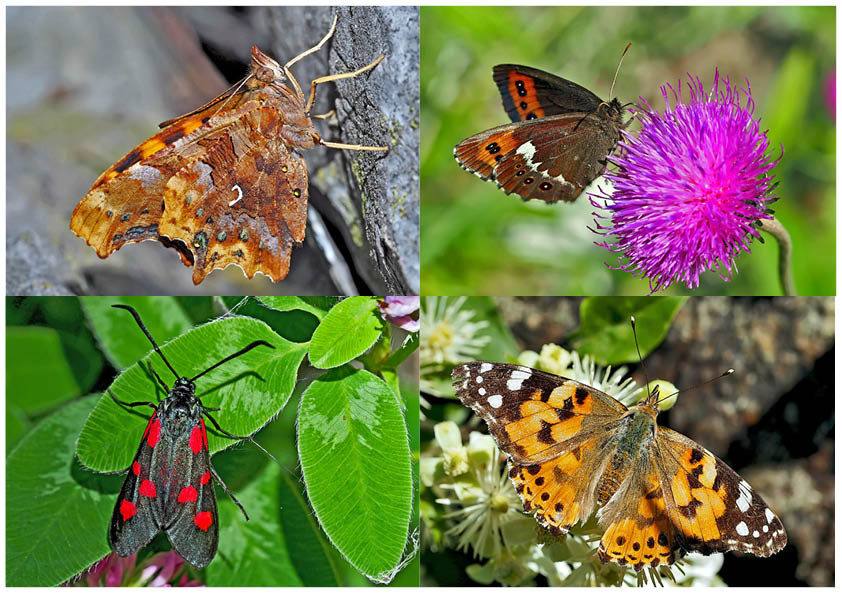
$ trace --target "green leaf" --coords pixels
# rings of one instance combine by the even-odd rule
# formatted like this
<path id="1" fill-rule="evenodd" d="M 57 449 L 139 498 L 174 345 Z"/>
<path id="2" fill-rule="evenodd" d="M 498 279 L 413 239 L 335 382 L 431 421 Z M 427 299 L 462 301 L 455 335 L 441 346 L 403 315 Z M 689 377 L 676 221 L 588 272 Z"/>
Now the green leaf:
<path id="1" fill-rule="evenodd" d="M 219 550 L 216 557 L 206 570 L 207 584 L 211 586 L 253 587 L 262 586 L 304 586 L 293 565 L 290 554 L 298 545 L 296 537 L 289 541 L 284 538 L 279 523 L 279 491 L 282 485 L 278 468 L 272 465 L 236 495 L 250 516 L 249 521 L 245 520 L 240 509 L 224 494 L 218 502 L 220 521 Z"/>
<path id="2" fill-rule="evenodd" d="M 330 309 L 339 302 L 339 298 L 335 297 L 311 296 L 260 296 L 255 298 L 267 306 L 266 307 L 280 311 L 301 310 L 308 312 L 314 315 L 321 321 Z"/>
<path id="3" fill-rule="evenodd" d="M 231 311 L 244 316 L 248 316 L 265 322 L 279 335 L 290 341 L 301 343 L 308 342 L 311 338 L 320 321 L 318 317 L 309 312 L 298 309 L 283 311 L 269 308 L 260 301 L 253 297 L 243 298 L 236 296 L 226 296 L 219 298 L 223 305 Z"/>
<path id="4" fill-rule="evenodd" d="M 351 297 L 339 303 L 330 310 L 314 333 L 311 340 L 309 359 L 314 367 L 324 369 L 337 367 L 350 361 L 367 351 L 377 340 L 383 330 L 383 321 L 377 313 L 377 300 L 372 297 Z"/>
<path id="5" fill-rule="evenodd" d="M 264 340 L 275 348 L 260 346 L 210 372 L 196 381 L 196 393 L 206 407 L 221 407 L 220 411 L 212 414 L 224 430 L 236 435 L 251 435 L 276 415 L 285 405 L 295 386 L 298 368 L 306 352 L 306 346 L 289 342 L 278 336 L 265 323 L 248 318 L 231 317 L 217 320 L 191 330 L 160 348 L 174 369 L 191 378 L 255 340 Z M 133 458 L 152 409 L 140 406 L 129 410 L 116 404 L 106 392 L 86 422 L 77 445 L 77 453 L 84 466 L 99 471 L 111 471 L 127 468 Z M 129 402 L 148 400 L 154 402 L 165 395 L 147 369 L 146 362 L 151 362 L 156 372 L 171 387 L 174 379 L 157 354 L 153 353 L 123 372 L 110 387 L 118 399 Z M 217 434 L 211 423 L 207 423 L 210 454 L 233 445 L 232 439 Z"/>
<path id="6" fill-rule="evenodd" d="M 6 359 L 6 390 L 7 402 L 30 414 L 46 411 L 69 398 L 80 394 L 81 388 L 63 349 L 60 333 L 50 328 L 34 327 L 8 327 L 6 335 L 7 344 Z"/>
<path id="7" fill-rule="evenodd" d="M 81 572 L 110 552 L 107 537 L 107 528 L 122 478 L 94 474 L 82 468 L 72 455 L 81 427 L 96 401 L 95 395 L 71 403 L 43 420 L 11 451 L 6 464 L 6 586 L 55 586 Z"/>
<path id="8" fill-rule="evenodd" d="M 152 346 L 129 312 L 112 307 L 113 304 L 122 304 L 134 307 L 152 336 L 159 345 L 177 336 L 191 327 L 192 322 L 180 305 L 177 299 L 170 297 L 89 297 L 81 298 L 83 309 L 102 350 L 111 363 L 120 370 L 126 368 L 151 351 Z"/>
<path id="9" fill-rule="evenodd" d="M 341 577 L 331 554 L 332 548 L 321 531 L 303 496 L 303 487 L 299 481 L 287 473 L 282 473 L 280 479 L 280 515 L 281 529 L 286 543 L 295 545 L 288 549 L 294 565 L 305 586 L 337 586 L 341 584 Z"/>
<path id="10" fill-rule="evenodd" d="M 587 298 L 582 302 L 580 311 L 581 325 L 570 337 L 572 347 L 581 353 L 591 354 L 601 365 L 614 365 L 638 360 L 633 331 L 630 322 L 630 316 L 635 315 L 641 357 L 645 358 L 664 338 L 676 313 L 687 298 L 683 297 L 605 297 Z"/>
<path id="11" fill-rule="evenodd" d="M 299 414 L 299 457 L 309 500 L 323 529 L 337 549 L 360 572 L 376 582 L 388 582 L 403 553 L 407 540 L 412 500 L 412 484 L 407 430 L 396 396 L 383 381 L 367 371 L 344 366 L 327 373 L 313 382 L 303 394 Z"/>

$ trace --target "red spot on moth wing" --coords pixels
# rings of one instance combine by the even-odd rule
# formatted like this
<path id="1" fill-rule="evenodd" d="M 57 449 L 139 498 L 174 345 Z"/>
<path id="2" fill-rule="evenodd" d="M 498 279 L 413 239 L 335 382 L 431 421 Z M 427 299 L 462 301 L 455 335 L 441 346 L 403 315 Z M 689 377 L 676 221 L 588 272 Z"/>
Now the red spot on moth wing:
<path id="1" fill-rule="evenodd" d="M 197 454 L 201 451 L 203 442 L 202 437 L 203 432 L 204 434 L 204 428 L 198 425 L 193 427 L 189 440 L 189 446 L 193 453 Z"/>
<path id="2" fill-rule="evenodd" d="M 202 511 L 195 515 L 194 520 L 194 524 L 199 527 L 202 531 L 207 531 L 213 522 L 213 517 L 211 512 L 207 511 Z"/>
<path id="3" fill-rule="evenodd" d="M 155 486 L 153 482 L 146 478 L 141 484 L 139 491 L 140 495 L 148 497 L 153 498 L 157 496 L 157 491 Z"/>
<path id="4" fill-rule="evenodd" d="M 202 437 L 205 448 L 208 449 L 208 444 L 206 430 L 204 422 L 204 420 L 200 418 L 201 429 L 202 433 Z"/>
<path id="5" fill-rule="evenodd" d="M 198 494 L 195 488 L 191 486 L 187 486 L 180 491 L 178 498 L 178 503 L 192 502 L 196 502 Z"/>
<path id="6" fill-rule="evenodd" d="M 121 502 L 119 510 L 123 518 L 124 523 L 136 514 L 136 507 L 133 503 L 125 499 Z"/>
<path id="7" fill-rule="evenodd" d="M 132 465 L 132 471 L 134 475 L 139 476 L 141 470 L 140 465 L 138 461 L 134 461 Z"/>
<path id="8" fill-rule="evenodd" d="M 145 429 L 142 439 L 142 441 L 146 439 L 149 433 L 152 424 L 157 418 L 157 412 L 155 412 L 149 420 Z"/>
<path id="9" fill-rule="evenodd" d="M 210 473 L 207 471 L 202 474 L 202 475 L 200 479 L 200 483 L 201 485 L 205 485 L 209 482 L 210 478 Z"/>
<path id="10" fill-rule="evenodd" d="M 160 421 L 155 416 L 154 420 L 149 429 L 147 442 L 150 448 L 154 448 L 160 439 L 161 425 Z"/>

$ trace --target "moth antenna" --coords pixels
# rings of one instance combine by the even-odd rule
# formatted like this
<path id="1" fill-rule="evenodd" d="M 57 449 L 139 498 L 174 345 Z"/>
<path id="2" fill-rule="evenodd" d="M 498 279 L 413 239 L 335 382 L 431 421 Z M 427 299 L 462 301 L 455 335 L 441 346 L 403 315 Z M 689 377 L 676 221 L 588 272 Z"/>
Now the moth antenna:
<path id="1" fill-rule="evenodd" d="M 688 392 L 715 381 L 726 376 L 733 374 L 736 371 L 732 368 L 730 368 L 724 372 L 716 377 L 689 387 L 683 390 L 683 392 Z M 682 391 L 677 389 L 675 392 L 662 398 L 659 398 L 656 404 L 668 399 Z"/>
<path id="2" fill-rule="evenodd" d="M 154 349 L 159 355 L 177 379 L 181 377 L 174 369 L 162 353 L 155 341 L 145 326 L 136 310 L 132 306 L 117 304 L 113 304 L 112 307 L 123 309 L 129 311 L 133 316 L 139 326 L 151 343 Z"/>
<path id="3" fill-rule="evenodd" d="M 613 91 L 619 71 L 621 65 L 623 61 L 626 54 L 631 46 L 631 42 L 629 42 L 621 56 L 621 58 L 616 69 L 609 95 L 610 97 L 614 97 Z"/>
<path id="4" fill-rule="evenodd" d="M 274 346 L 262 340 L 257 340 L 236 352 L 226 357 L 189 380 L 192 382 L 221 365 L 235 358 L 240 356 L 254 348 L 261 345 L 274 349 Z"/>

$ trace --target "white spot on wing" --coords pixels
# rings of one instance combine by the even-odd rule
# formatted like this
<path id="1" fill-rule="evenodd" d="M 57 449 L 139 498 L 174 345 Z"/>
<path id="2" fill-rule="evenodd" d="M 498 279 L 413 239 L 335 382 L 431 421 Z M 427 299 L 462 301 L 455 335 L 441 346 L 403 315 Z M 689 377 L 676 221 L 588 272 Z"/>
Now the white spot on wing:
<path id="1" fill-rule="evenodd" d="M 758 538 L 760 535 L 760 533 L 756 530 L 754 530 L 752 534 L 752 535 L 754 538 Z"/>
<path id="2" fill-rule="evenodd" d="M 483 381 L 483 377 L 481 376 L 477 376 L 475 380 L 477 382 L 475 383 L 481 384 Z"/>
<path id="3" fill-rule="evenodd" d="M 231 190 L 237 190 L 238 194 L 237 198 L 229 202 L 229 207 L 234 205 L 235 204 L 243 198 L 243 194 L 242 190 L 239 185 L 236 185 L 232 186 Z"/>
<path id="4" fill-rule="evenodd" d="M 774 520 L 775 516 L 769 508 L 767 507 L 765 510 L 765 515 L 768 523 L 770 523 Z"/>
<path id="5" fill-rule="evenodd" d="M 742 536 L 747 536 L 749 532 L 748 528 L 745 522 L 741 521 L 735 528 L 738 534 Z"/>
<path id="6" fill-rule="evenodd" d="M 489 405 L 493 408 L 499 408 L 502 404 L 502 396 L 498 394 L 496 395 L 491 395 L 488 399 Z"/>
<path id="7" fill-rule="evenodd" d="M 480 367 L 479 371 L 480 373 L 484 373 L 490 371 L 493 367 L 493 365 L 489 363 L 483 363 Z"/>
<path id="8" fill-rule="evenodd" d="M 479 392 L 480 396 L 484 396 L 486 393 L 487 392 L 485 388 L 480 388 L 478 392 Z"/>

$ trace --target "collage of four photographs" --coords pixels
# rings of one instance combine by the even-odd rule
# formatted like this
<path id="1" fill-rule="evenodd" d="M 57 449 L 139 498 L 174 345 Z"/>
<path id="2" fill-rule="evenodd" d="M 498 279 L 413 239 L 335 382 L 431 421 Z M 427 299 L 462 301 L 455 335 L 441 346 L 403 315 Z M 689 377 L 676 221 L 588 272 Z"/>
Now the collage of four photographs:
<path id="1" fill-rule="evenodd" d="M 834 359 L 836 271 L 835 7 L 475 7 L 471 6 L 139 7 L 7 7 L 6 374 L 6 586 L 83 586 L 829 586 L 834 584 Z"/>

